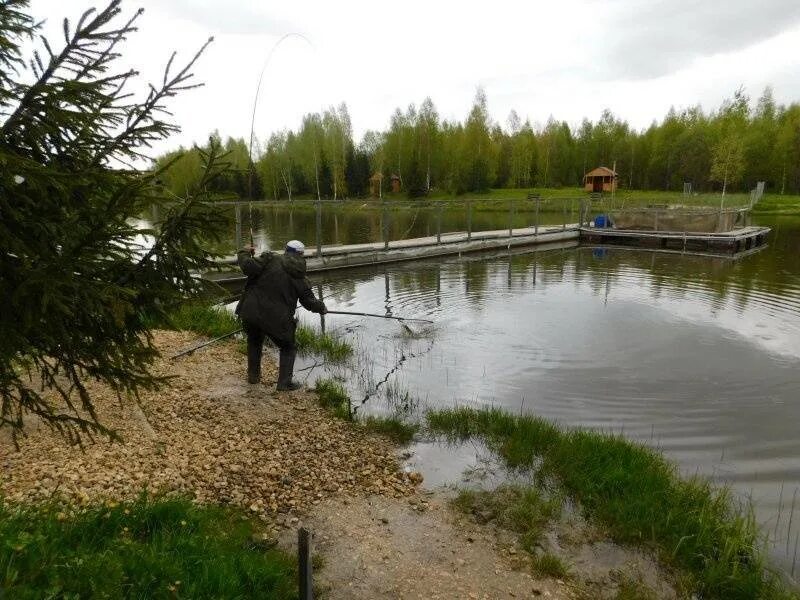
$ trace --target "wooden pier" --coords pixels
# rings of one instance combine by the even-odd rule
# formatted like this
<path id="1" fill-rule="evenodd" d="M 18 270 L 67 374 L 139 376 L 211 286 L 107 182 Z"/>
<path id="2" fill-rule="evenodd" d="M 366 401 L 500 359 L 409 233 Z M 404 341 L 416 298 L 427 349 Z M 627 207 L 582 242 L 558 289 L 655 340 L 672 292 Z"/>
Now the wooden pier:
<path id="1" fill-rule="evenodd" d="M 685 251 L 719 251 L 737 254 L 764 245 L 771 228 L 765 227 L 748 226 L 743 228 L 721 233 L 698 233 L 613 229 L 581 227 L 579 231 L 581 242 L 596 244 L 627 245 L 649 248 Z"/>
<path id="2" fill-rule="evenodd" d="M 723 233 L 688 233 L 584 227 L 569 225 L 512 229 L 478 232 L 454 232 L 419 238 L 360 244 L 322 246 L 320 256 L 317 249 L 312 247 L 306 249 L 307 266 L 310 273 L 440 257 L 477 252 L 537 246 L 541 249 L 576 247 L 582 244 L 636 247 L 660 251 L 715 255 L 727 255 L 738 258 L 748 255 L 764 246 L 770 229 L 766 227 L 746 227 Z M 221 272 L 205 273 L 205 277 L 231 289 L 240 287 L 246 281 L 236 267 L 236 257 L 229 257 L 216 262 Z"/>
<path id="3" fill-rule="evenodd" d="M 359 267 L 492 250 L 517 248 L 527 246 L 540 246 L 545 249 L 579 245 L 579 230 L 578 225 L 535 227 L 478 232 L 456 232 L 419 238 L 362 244 L 323 246 L 321 256 L 317 256 L 317 251 L 314 247 L 306 249 L 307 267 L 309 272 L 322 272 L 337 269 Z M 207 273 L 205 277 L 225 286 L 237 286 L 246 279 L 238 272 Z M 236 265 L 236 257 L 229 257 L 217 262 L 218 266 L 230 269 Z"/>

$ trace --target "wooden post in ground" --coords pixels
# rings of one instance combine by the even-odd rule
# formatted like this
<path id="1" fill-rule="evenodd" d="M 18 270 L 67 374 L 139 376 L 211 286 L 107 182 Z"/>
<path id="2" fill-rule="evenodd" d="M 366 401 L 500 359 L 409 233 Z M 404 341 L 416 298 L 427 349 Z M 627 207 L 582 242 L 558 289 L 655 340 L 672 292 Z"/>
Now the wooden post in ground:
<path id="1" fill-rule="evenodd" d="M 298 567 L 299 589 L 299 600 L 313 600 L 313 585 L 310 534 L 305 528 L 298 529 Z"/>
<path id="2" fill-rule="evenodd" d="M 534 201 L 536 202 L 535 211 L 535 219 L 534 232 L 538 237 L 539 217 L 539 207 L 540 201 L 538 198 Z"/>

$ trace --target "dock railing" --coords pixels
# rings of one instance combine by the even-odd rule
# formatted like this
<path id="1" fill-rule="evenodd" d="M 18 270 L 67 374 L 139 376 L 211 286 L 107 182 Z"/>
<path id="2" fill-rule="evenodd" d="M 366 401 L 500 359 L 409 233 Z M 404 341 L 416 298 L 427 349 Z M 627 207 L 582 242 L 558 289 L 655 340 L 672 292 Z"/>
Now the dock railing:
<path id="1" fill-rule="evenodd" d="M 309 246 L 315 247 L 317 256 L 324 256 L 325 247 L 361 243 L 382 243 L 383 250 L 389 250 L 392 242 L 414 238 L 431 238 L 431 244 L 441 245 L 459 233 L 469 242 L 480 233 L 493 232 L 495 238 L 504 229 L 509 239 L 517 235 L 538 235 L 542 229 L 578 227 L 588 226 L 596 215 L 623 211 L 648 209 L 655 201 L 660 205 L 665 202 L 663 195 L 648 201 L 646 194 L 641 197 L 632 194 L 618 194 L 613 198 L 602 196 L 598 199 L 582 196 L 546 197 L 533 193 L 517 197 L 497 199 L 474 197 L 433 200 L 429 199 L 313 200 L 244 201 L 230 204 L 234 207 L 232 230 L 235 247 L 242 247 L 242 232 L 251 227 L 257 230 L 263 226 L 270 236 L 277 234 L 305 240 Z M 688 208 L 713 205 L 709 196 L 708 203 L 676 195 L 673 199 L 666 199 L 666 205 L 675 208 L 684 205 Z M 272 210 L 286 219 L 277 226 L 263 223 L 266 212 Z M 752 199 L 744 195 L 743 205 L 748 206 Z M 249 217 L 256 223 L 244 223 Z M 654 228 L 661 229 L 661 220 Z"/>
<path id="2" fill-rule="evenodd" d="M 325 247 L 356 243 L 340 231 L 350 221 L 359 220 L 370 233 L 359 237 L 357 243 L 380 243 L 387 251 L 391 242 L 413 238 L 429 238 L 438 245 L 446 243 L 448 235 L 463 234 L 468 241 L 478 234 L 505 229 L 508 238 L 519 235 L 519 230 L 530 230 L 537 236 L 542 227 L 566 229 L 585 221 L 589 212 L 583 198 L 567 198 L 547 199 L 535 196 L 530 198 L 492 199 L 473 198 L 438 200 L 356 200 L 334 201 L 330 200 L 260 201 L 232 203 L 234 215 L 233 231 L 234 245 L 242 248 L 244 231 L 261 227 L 259 212 L 271 210 L 289 211 L 288 222 L 281 224 L 283 234 L 305 240 L 308 246 L 315 247 L 317 256 L 324 256 Z M 254 223 L 247 223 L 248 218 L 252 218 Z"/>

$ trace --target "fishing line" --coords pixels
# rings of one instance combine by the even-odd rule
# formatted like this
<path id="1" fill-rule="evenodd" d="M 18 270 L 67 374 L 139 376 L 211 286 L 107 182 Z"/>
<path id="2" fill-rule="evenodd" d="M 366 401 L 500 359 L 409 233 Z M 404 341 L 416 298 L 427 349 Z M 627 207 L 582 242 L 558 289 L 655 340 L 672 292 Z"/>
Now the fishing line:
<path id="1" fill-rule="evenodd" d="M 254 99 L 251 121 L 251 127 L 248 151 L 249 162 L 248 175 L 248 204 L 250 243 L 252 249 L 250 253 L 254 253 L 253 213 L 252 212 L 253 192 L 252 188 L 253 184 L 253 178 L 254 164 L 252 150 L 253 150 L 255 118 L 257 110 L 260 91 L 265 72 L 277 48 L 287 39 L 294 37 L 304 40 L 316 53 L 316 49 L 312 42 L 304 35 L 296 32 L 291 32 L 284 35 L 274 43 L 267 56 L 260 72 Z"/>

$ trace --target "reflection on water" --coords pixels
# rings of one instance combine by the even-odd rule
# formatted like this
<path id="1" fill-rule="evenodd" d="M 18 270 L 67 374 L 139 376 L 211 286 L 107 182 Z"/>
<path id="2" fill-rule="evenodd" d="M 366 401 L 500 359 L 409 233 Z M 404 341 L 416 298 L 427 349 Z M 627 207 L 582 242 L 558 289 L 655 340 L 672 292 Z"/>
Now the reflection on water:
<path id="1" fill-rule="evenodd" d="M 430 202 L 402 203 L 389 203 L 385 211 L 377 202 L 323 203 L 320 217 L 321 245 L 330 245 L 364 243 L 383 241 L 386 234 L 392 240 L 431 236 L 441 233 L 467 230 L 480 231 L 531 226 L 538 221 L 539 225 L 558 225 L 575 222 L 578 217 L 579 201 L 568 199 L 560 202 L 559 206 L 537 214 L 533 202 L 515 201 L 513 209 L 509 203 L 497 203 L 495 210 L 468 209 L 465 204 L 456 204 L 448 208 Z M 261 249 L 281 248 L 290 239 L 300 239 L 309 247 L 317 243 L 317 214 L 313 205 L 306 203 L 296 205 L 241 202 L 221 205 L 220 210 L 228 217 L 229 225 L 226 236 L 214 246 L 214 251 L 228 255 L 248 241 L 252 230 L 254 242 Z"/>
<path id="2" fill-rule="evenodd" d="M 633 249 L 582 248 L 489 257 L 475 256 L 318 275 L 315 279 L 331 308 L 430 318 L 437 322 L 433 331 L 412 337 L 392 322 L 329 316 L 325 325 L 342 330 L 355 341 L 360 357 L 348 372 L 356 405 L 366 398 L 362 411 L 403 410 L 403 397 L 425 405 L 489 404 L 538 414 L 565 424 L 614 431 L 664 450 L 688 473 L 699 471 L 729 484 L 755 502 L 758 518 L 776 541 L 775 557 L 789 566 L 800 526 L 799 513 L 790 529 L 788 516 L 793 495 L 800 484 L 800 311 L 800 220 L 782 218 L 762 223 L 773 227 L 768 249 L 740 261 L 676 255 Z"/>

